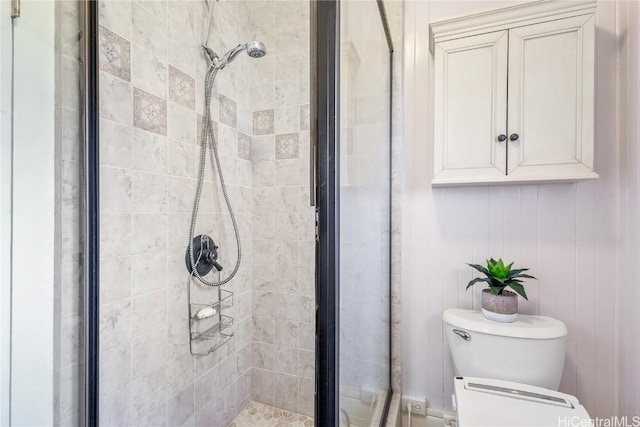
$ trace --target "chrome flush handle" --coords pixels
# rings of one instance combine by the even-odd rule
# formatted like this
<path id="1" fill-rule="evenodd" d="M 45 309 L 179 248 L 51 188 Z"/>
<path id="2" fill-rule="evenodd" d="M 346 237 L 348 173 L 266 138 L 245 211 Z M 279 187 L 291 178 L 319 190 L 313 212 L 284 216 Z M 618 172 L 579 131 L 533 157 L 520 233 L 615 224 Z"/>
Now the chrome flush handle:
<path id="1" fill-rule="evenodd" d="M 453 329 L 453 333 L 454 333 L 462 338 L 467 341 L 470 341 L 471 339 L 471 335 L 467 332 L 463 330 L 455 329 Z"/>

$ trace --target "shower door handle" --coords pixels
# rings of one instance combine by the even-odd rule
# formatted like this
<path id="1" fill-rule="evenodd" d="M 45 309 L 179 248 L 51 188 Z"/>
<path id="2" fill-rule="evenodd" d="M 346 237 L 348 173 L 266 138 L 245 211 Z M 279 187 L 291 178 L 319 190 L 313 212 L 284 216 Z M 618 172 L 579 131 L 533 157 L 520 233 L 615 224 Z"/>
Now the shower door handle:
<path id="1" fill-rule="evenodd" d="M 310 206 L 315 207 L 316 205 L 316 148 L 314 131 L 312 130 L 310 133 L 310 151 L 309 158 L 310 156 L 309 174 L 309 178 Z"/>

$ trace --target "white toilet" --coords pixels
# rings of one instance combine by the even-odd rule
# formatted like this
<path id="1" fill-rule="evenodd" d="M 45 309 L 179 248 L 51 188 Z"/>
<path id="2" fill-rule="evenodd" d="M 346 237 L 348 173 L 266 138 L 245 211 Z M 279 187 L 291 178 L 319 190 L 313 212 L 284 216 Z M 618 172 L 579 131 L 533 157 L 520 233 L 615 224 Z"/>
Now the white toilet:
<path id="1" fill-rule="evenodd" d="M 498 323 L 486 319 L 479 310 L 447 309 L 443 315 L 446 334 L 452 357 L 456 377 L 455 384 L 454 407 L 457 413 L 457 427 L 486 426 L 561 426 L 590 424 L 572 424 L 578 420 L 590 420 L 588 413 L 575 397 L 557 391 L 563 370 L 567 329 L 561 321 L 548 317 L 541 316 L 519 315 L 517 321 L 512 323 Z"/>

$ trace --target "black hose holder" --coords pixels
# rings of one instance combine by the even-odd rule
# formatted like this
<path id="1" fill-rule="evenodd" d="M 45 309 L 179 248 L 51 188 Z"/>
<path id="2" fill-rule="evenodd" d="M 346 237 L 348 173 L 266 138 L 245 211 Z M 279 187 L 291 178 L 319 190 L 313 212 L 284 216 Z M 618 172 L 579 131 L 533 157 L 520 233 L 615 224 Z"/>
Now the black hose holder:
<path id="1" fill-rule="evenodd" d="M 224 268 L 217 262 L 218 256 L 218 248 L 212 238 L 207 235 L 200 235 L 193 238 L 193 260 L 195 264 L 195 268 L 199 276 L 204 276 L 210 272 L 215 267 L 217 271 L 221 271 Z M 189 247 L 187 247 L 185 255 L 185 262 L 187 270 L 191 275 L 193 272 Z"/>

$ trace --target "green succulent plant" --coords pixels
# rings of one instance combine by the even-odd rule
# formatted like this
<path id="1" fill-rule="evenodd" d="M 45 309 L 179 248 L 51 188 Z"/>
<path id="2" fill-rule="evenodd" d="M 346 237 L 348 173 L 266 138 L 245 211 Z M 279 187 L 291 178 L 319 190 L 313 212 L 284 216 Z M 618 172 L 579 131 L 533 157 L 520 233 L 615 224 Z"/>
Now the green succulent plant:
<path id="1" fill-rule="evenodd" d="M 486 282 L 494 295 L 502 295 L 506 287 L 509 287 L 525 299 L 528 300 L 523 284 L 523 278 L 536 279 L 535 277 L 524 273 L 529 268 L 517 269 L 512 269 L 513 263 L 505 265 L 501 258 L 497 261 L 492 258 L 487 261 L 487 267 L 477 264 L 466 264 L 487 276 L 475 278 L 468 283 L 466 289 L 479 282 Z"/>

